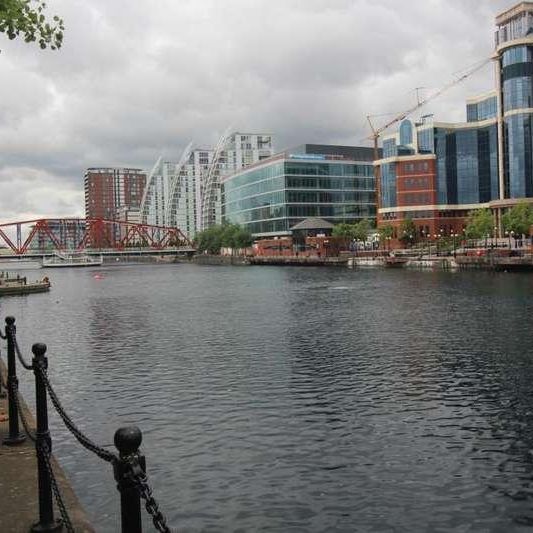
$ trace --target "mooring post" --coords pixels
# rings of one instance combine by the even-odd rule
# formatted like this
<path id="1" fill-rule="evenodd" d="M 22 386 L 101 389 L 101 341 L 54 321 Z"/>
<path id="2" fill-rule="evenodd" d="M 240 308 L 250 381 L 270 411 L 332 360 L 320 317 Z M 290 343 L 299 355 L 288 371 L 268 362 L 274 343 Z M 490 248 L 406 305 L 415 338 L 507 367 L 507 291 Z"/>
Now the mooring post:
<path id="1" fill-rule="evenodd" d="M 48 361 L 45 355 L 47 348 L 45 344 L 37 343 L 32 346 L 32 351 L 34 355 L 32 362 L 35 376 L 36 394 L 36 415 L 37 419 L 36 440 L 36 449 L 38 472 L 39 520 L 30 530 L 34 532 L 50 532 L 62 530 L 62 524 L 60 520 L 54 520 L 51 474 L 48 469 L 49 461 L 45 460 L 44 453 L 50 455 L 52 450 L 52 444 L 48 426 L 47 393 L 41 372 L 46 372 Z"/>
<path id="2" fill-rule="evenodd" d="M 9 436 L 3 440 L 3 444 L 8 445 L 16 445 L 25 441 L 25 435 L 19 431 L 19 418 L 17 406 L 18 382 L 16 371 L 16 363 L 14 337 L 16 333 L 15 318 L 11 316 L 5 318 L 6 327 L 5 328 L 7 340 L 8 374 L 7 382 L 8 394 Z"/>
<path id="3" fill-rule="evenodd" d="M 114 442 L 119 452 L 119 458 L 114 464 L 114 474 L 121 497 L 121 529 L 122 533 L 142 533 L 140 494 L 136 486 L 134 479 L 137 474 L 143 474 L 146 470 L 146 465 L 144 456 L 139 453 L 139 448 L 142 441 L 142 434 L 139 428 L 135 426 L 131 426 L 118 429 L 115 433 L 114 438 Z"/>

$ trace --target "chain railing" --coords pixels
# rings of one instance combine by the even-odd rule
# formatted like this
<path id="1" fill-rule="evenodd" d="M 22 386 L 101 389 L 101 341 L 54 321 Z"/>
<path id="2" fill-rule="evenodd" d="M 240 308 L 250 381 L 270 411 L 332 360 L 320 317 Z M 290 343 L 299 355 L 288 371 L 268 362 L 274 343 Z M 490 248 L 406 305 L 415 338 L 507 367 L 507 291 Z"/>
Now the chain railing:
<path id="1" fill-rule="evenodd" d="M 0 330 L 0 337 L 7 340 L 8 350 L 8 378 L 7 385 L 9 400 L 10 435 L 3 443 L 8 444 L 18 444 L 24 441 L 26 437 L 18 431 L 18 420 L 20 419 L 26 434 L 35 444 L 37 456 L 39 504 L 39 523 L 32 529 L 36 531 L 56 531 L 64 527 L 69 533 L 74 531 L 52 467 L 51 455 L 52 451 L 52 443 L 48 427 L 47 394 L 64 424 L 70 432 L 82 446 L 113 466 L 114 475 L 121 498 L 121 511 L 122 533 L 142 533 L 141 509 L 140 500 L 143 499 L 147 510 L 157 531 L 167 533 L 171 531 L 153 496 L 146 473 L 146 462 L 139 450 L 143 435 L 138 427 L 119 428 L 115 433 L 114 441 L 119 453 L 118 455 L 96 444 L 79 429 L 65 411 L 48 377 L 48 361 L 46 354 L 47 346 L 39 343 L 32 346 L 33 357 L 32 364 L 26 362 L 17 343 L 15 321 L 14 317 L 6 317 L 5 336 Z M 37 430 L 33 433 L 22 409 L 18 391 L 18 381 L 16 375 L 16 356 L 25 370 L 33 370 L 35 378 Z M 54 519 L 52 492 L 61 516 L 61 520 Z"/>

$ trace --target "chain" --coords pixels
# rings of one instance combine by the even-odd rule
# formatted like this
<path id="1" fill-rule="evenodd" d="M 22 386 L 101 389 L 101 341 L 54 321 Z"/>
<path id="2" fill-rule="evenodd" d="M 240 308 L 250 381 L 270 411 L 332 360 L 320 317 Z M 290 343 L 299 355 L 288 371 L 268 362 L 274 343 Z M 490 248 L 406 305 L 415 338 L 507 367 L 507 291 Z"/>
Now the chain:
<path id="1" fill-rule="evenodd" d="M 131 468 L 128 477 L 134 484 L 142 499 L 145 500 L 145 508 L 152 517 L 153 524 L 157 530 L 162 533 L 171 533 L 171 529 L 167 526 L 165 517 L 161 512 L 155 499 L 152 495 L 152 490 L 148 482 L 146 474 L 140 465 L 136 457 L 132 457 L 129 463 Z"/>
<path id="2" fill-rule="evenodd" d="M 18 391 L 18 387 L 12 382 L 12 388 L 14 393 L 13 395 L 17 409 L 18 414 L 23 426 L 26 433 L 31 441 L 36 442 L 36 438 L 34 433 L 30 430 L 28 422 L 21 407 L 20 399 L 20 395 Z"/>
<path id="3" fill-rule="evenodd" d="M 52 490 L 59 510 L 62 518 L 63 524 L 68 533 L 75 533 L 74 529 L 69 516 L 55 477 L 50 460 L 51 453 L 46 441 L 40 441 L 38 444 L 38 452 L 42 455 L 51 483 Z"/>
<path id="4" fill-rule="evenodd" d="M 23 357 L 19 348 L 15 333 L 12 333 L 12 339 L 16 353 L 20 362 L 24 368 L 28 370 L 32 370 L 33 366 L 32 365 L 27 363 Z"/>
<path id="5" fill-rule="evenodd" d="M 46 370 L 40 364 L 37 369 L 48 391 L 51 400 L 56 410 L 68 429 L 74 436 L 85 448 L 94 453 L 102 459 L 108 462 L 114 462 L 116 455 L 102 448 L 94 443 L 80 431 L 67 414 L 63 408 L 53 388 L 49 381 Z"/>

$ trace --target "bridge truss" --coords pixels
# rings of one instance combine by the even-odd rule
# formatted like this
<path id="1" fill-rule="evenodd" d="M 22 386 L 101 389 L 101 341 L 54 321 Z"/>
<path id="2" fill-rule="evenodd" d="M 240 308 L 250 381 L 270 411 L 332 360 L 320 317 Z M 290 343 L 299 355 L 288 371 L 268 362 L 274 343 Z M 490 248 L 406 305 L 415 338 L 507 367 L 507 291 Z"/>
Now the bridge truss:
<path id="1" fill-rule="evenodd" d="M 0 224 L 0 245 L 5 244 L 16 255 L 46 251 L 85 250 L 97 250 L 108 249 L 120 251 L 130 248 L 138 248 L 158 250 L 162 250 L 173 247 L 192 247 L 192 244 L 179 228 L 97 218 L 57 218 L 55 219 L 38 219 L 6 223 Z"/>

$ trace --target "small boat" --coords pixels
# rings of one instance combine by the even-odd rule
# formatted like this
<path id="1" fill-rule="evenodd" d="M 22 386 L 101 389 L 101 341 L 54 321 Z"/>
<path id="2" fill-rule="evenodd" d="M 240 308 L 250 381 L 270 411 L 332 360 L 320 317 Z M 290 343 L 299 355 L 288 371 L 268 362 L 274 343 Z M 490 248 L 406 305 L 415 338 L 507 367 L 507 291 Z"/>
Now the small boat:
<path id="1" fill-rule="evenodd" d="M 18 295 L 41 292 L 45 292 L 49 290 L 51 285 L 48 277 L 44 277 L 42 280 L 33 282 L 28 282 L 27 278 L 18 275 L 15 277 L 9 277 L 9 274 L 2 272 L 0 275 L 0 296 L 9 295 Z"/>
<path id="2" fill-rule="evenodd" d="M 101 266 L 103 263 L 103 258 L 101 255 L 97 257 L 93 257 L 81 252 L 74 252 L 62 253 L 56 252 L 54 256 L 50 258 L 43 257 L 42 265 L 46 268 L 71 267 L 84 267 Z"/>

